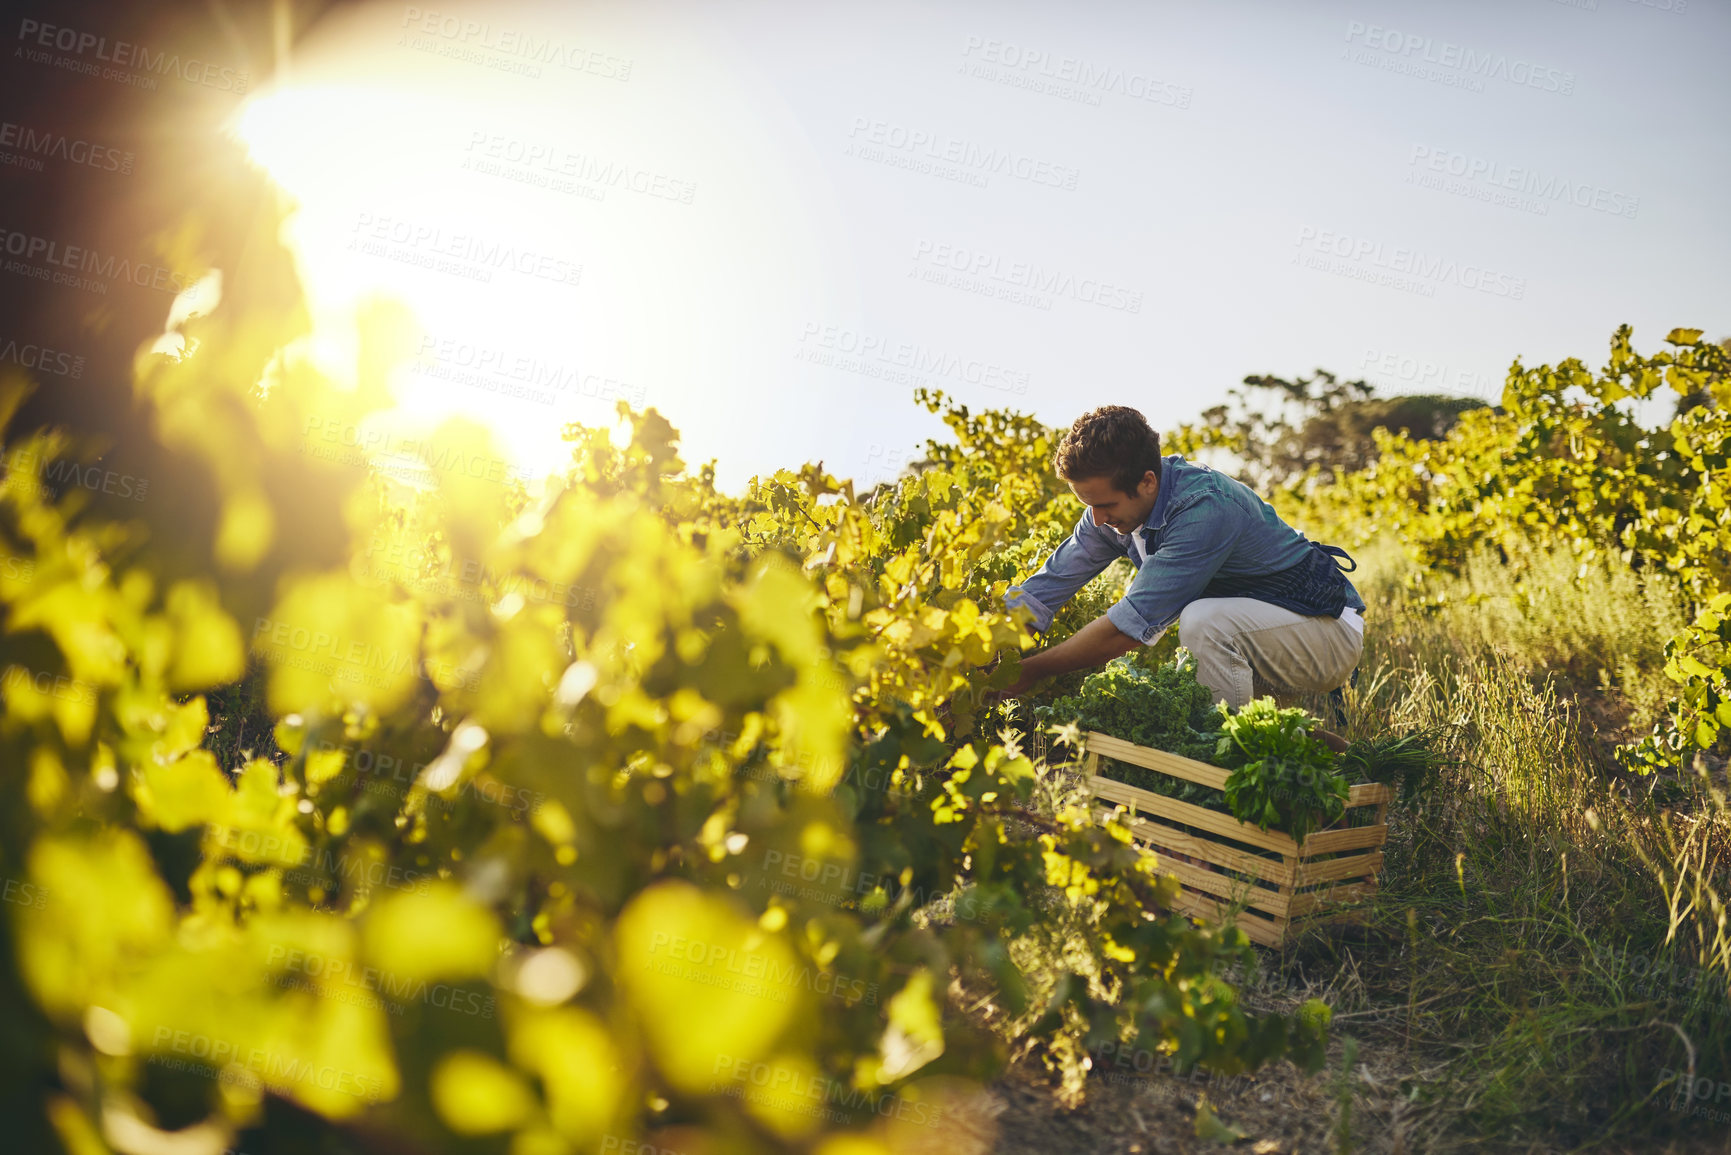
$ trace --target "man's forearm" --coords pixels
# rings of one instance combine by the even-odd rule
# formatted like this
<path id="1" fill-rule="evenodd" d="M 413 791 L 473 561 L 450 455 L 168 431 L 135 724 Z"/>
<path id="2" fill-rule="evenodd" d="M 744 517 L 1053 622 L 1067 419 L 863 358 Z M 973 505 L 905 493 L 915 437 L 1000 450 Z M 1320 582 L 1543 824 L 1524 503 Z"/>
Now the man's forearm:
<path id="1" fill-rule="evenodd" d="M 1060 644 L 1030 655 L 1022 660 L 1021 675 L 1016 684 L 1005 691 L 1008 696 L 1023 692 L 1041 680 L 1061 674 L 1102 665 L 1135 649 L 1140 643 L 1124 633 L 1103 614 Z"/>

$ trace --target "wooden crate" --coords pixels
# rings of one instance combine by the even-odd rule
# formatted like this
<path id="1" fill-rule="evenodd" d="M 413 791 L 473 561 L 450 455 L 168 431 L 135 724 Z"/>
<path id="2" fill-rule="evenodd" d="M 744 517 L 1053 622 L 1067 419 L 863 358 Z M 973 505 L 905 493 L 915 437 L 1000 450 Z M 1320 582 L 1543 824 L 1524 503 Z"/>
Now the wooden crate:
<path id="1" fill-rule="evenodd" d="M 1100 776 L 1096 771 L 1102 756 L 1224 791 L 1228 770 L 1091 731 L 1086 736 L 1084 772 L 1101 818 L 1122 806 L 1132 811 L 1126 821 L 1137 841 L 1159 853 L 1161 872 L 1175 874 L 1182 888 L 1175 907 L 1193 915 L 1217 921 L 1230 903 L 1245 903 L 1236 923 L 1256 943 L 1276 947 L 1301 922 L 1355 917 L 1341 906 L 1375 895 L 1387 833 L 1386 814 L 1392 791 L 1380 783 L 1351 786 L 1347 808 L 1376 806 L 1372 825 L 1345 827 L 1345 817 L 1331 829 L 1309 833 L 1302 846 L 1284 832 L 1263 831 L 1230 816 Z M 1179 861 L 1174 854 L 1200 860 L 1213 868 Z"/>

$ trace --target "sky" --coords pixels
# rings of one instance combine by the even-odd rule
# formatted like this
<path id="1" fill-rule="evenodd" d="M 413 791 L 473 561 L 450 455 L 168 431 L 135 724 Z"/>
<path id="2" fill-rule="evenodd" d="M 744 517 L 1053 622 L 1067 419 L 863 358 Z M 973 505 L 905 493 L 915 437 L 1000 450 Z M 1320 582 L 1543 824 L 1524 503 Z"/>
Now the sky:
<path id="1" fill-rule="evenodd" d="M 1638 350 L 1655 351 L 1673 326 L 1731 335 L 1731 236 L 1722 215 L 1731 176 L 1731 81 L 1722 67 L 1731 3 L 1696 0 L 1388 0 L 1190 3 L 654 1 L 627 4 L 375 4 L 333 14 L 300 43 L 284 81 L 253 96 L 234 129 L 300 206 L 286 230 L 324 336 L 340 349 L 358 301 L 377 294 L 401 300 L 419 319 L 418 356 L 397 375 L 399 403 L 418 420 L 458 411 L 489 421 L 531 475 L 563 463 L 562 423 L 611 424 L 617 398 L 660 409 L 682 433 L 687 462 L 714 460 L 724 486 L 810 460 L 867 485 L 897 474 L 943 426 L 912 398 L 922 384 L 975 408 L 1010 407 L 1062 426 L 1099 404 L 1131 404 L 1163 431 L 1195 418 L 1250 373 L 1291 377 L 1321 367 L 1389 393 L 1438 392 L 1497 400 L 1510 362 L 1604 361 L 1613 328 L 1630 323 Z"/>

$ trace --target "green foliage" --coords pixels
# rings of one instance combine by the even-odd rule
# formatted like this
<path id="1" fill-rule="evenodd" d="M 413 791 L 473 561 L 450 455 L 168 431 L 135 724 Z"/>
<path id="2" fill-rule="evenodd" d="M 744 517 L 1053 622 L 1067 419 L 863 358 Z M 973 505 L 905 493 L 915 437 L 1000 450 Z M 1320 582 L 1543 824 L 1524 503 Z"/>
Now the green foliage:
<path id="1" fill-rule="evenodd" d="M 1681 690 L 1669 705 L 1668 717 L 1640 741 L 1617 751 L 1625 765 L 1638 771 L 1688 766 L 1697 752 L 1711 751 L 1720 744 L 1722 735 L 1731 730 L 1731 618 L 1731 592 L 1713 596 L 1684 631 L 1666 642 L 1664 672 Z"/>
<path id="2" fill-rule="evenodd" d="M 1551 676 L 1592 677 L 1623 692 L 1650 733 L 1615 750 L 1621 768 L 1656 776 L 1652 798 L 1685 809 L 1627 821 L 1608 873 L 1644 867 L 1670 917 L 1665 940 L 1696 943 L 1701 964 L 1722 986 L 1731 969 L 1723 863 L 1724 801 L 1714 779 L 1731 744 L 1731 656 L 1725 615 L 1731 607 L 1731 342 L 1707 343 L 1698 328 L 1672 328 L 1660 352 L 1639 353 L 1625 324 L 1612 333 L 1608 361 L 1595 372 L 1576 357 L 1532 368 L 1512 363 L 1498 408 L 1470 408 L 1440 439 L 1413 439 L 1375 430 L 1377 457 L 1364 468 L 1317 462 L 1269 496 L 1280 515 L 1316 537 L 1354 546 L 1388 533 L 1408 554 L 1409 609 L 1434 616 L 1455 646 L 1481 643 L 1518 652 L 1522 669 L 1555 690 Z M 1553 814 L 1582 813 L 1590 824 L 1597 813 L 1535 772 L 1493 788 L 1499 807 Z M 1677 398 L 1673 419 L 1652 429 L 1639 423 L 1630 399 L 1653 400 L 1666 388 Z M 1441 675 L 1421 664 L 1384 673 L 1429 684 Z M 1456 728 L 1470 712 L 1452 706 L 1433 723 Z M 1495 762 L 1529 758 L 1498 743 Z M 1561 753 L 1554 742 L 1537 747 L 1552 761 Z M 1207 430 L 1179 435 L 1206 444 Z"/>
<path id="3" fill-rule="evenodd" d="M 1403 803 L 1410 803 L 1427 796 L 1443 769 L 1456 763 L 1439 752 L 1437 737 L 1418 731 L 1403 734 L 1387 733 L 1368 736 L 1353 742 L 1340 754 L 1337 769 L 1349 786 L 1367 782 L 1377 782 L 1396 786 L 1398 799 Z"/>
<path id="4" fill-rule="evenodd" d="M 620 407 L 631 439 L 573 426 L 571 468 L 539 492 L 447 464 L 499 457 L 482 428 L 454 421 L 420 440 L 422 485 L 392 483 L 362 462 L 309 452 L 308 438 L 384 415 L 386 368 L 404 345 L 390 315 L 365 318 L 360 387 L 328 381 L 297 344 L 292 314 L 241 272 L 219 306 L 182 324 L 186 353 L 140 355 L 137 387 L 152 438 L 220 508 L 213 519 L 124 519 L 43 485 L 43 466 L 73 449 L 60 433 L 10 429 L 0 492 L 0 761 L 0 872 L 47 899 L 8 908 L 0 983 L 19 1016 L 9 1081 L 36 1089 L 34 1126 L 73 1150 L 114 1129 L 205 1125 L 213 1148 L 283 1116 L 402 1134 L 430 1149 L 457 1149 L 477 1135 L 538 1153 L 592 1150 L 607 1136 L 657 1145 L 807 1151 L 844 1132 L 860 1153 L 913 1147 L 904 1131 L 1001 1068 L 1006 1048 L 950 999 L 952 989 L 982 989 L 1025 1028 L 1017 1047 L 1059 1056 L 1116 1036 L 1230 1073 L 1281 1058 L 1318 1062 L 1321 1038 L 1313 1021 L 1247 1013 L 1221 974 L 1250 952 L 1242 932 L 1191 925 L 1149 855 L 1080 807 L 1052 809 L 1035 838 L 1019 822 L 1041 793 L 1044 769 L 991 733 L 1028 630 L 1000 599 L 1024 559 L 1003 551 L 1073 523 L 1076 507 L 1049 472 L 1052 432 L 1023 416 L 945 410 L 957 441 L 867 502 L 814 465 L 757 478 L 737 497 L 686 471 L 665 417 Z M 1092 920 L 1069 973 L 1043 986 L 1023 950 L 1062 909 Z M 12 415 L 26 385 L 14 376 L 0 390 L 0 419 Z M 247 715 L 213 724 L 206 694 Z M 302 522 L 323 535 L 298 555 Z"/>
<path id="5" fill-rule="evenodd" d="M 1609 551 L 1636 566 L 1657 565 L 1676 572 L 1690 593 L 1701 597 L 1730 573 L 1722 541 L 1726 503 L 1721 480 L 1731 419 L 1731 382 L 1726 373 L 1731 357 L 1717 345 L 1701 342 L 1699 330 L 1673 330 L 1666 338 L 1676 349 L 1642 357 L 1631 348 L 1627 325 L 1612 335 L 1610 362 L 1596 375 L 1576 358 L 1533 369 L 1512 365 L 1499 411 L 1470 409 L 1441 441 L 1419 441 L 1377 434 L 1381 454 L 1375 463 L 1317 490 L 1315 472 L 1289 486 L 1288 499 L 1305 505 L 1311 522 L 1322 516 L 1362 538 L 1376 526 L 1394 528 L 1422 566 L 1458 569 L 1468 547 L 1482 540 L 1499 545 L 1515 561 L 1528 541 L 1554 539 L 1571 544 L 1585 559 Z M 1665 385 L 1680 393 L 1705 388 L 1720 404 L 1691 409 L 1660 429 L 1643 429 L 1621 403 L 1630 397 L 1648 398 Z"/>
<path id="6" fill-rule="evenodd" d="M 1235 713 L 1214 702 L 1211 690 L 1196 681 L 1194 660 L 1182 650 L 1177 657 L 1150 670 L 1123 657 L 1085 678 L 1079 692 L 1034 709 L 1035 718 L 1059 733 L 1067 726 L 1104 733 L 1129 742 L 1233 770 L 1223 791 L 1108 758 L 1100 759 L 1101 775 L 1202 807 L 1229 813 L 1264 830 L 1276 828 L 1301 841 L 1308 832 L 1341 818 L 1348 792 L 1347 780 L 1334 770 L 1335 754 L 1308 732 L 1317 721 L 1302 709 L 1277 707 L 1271 698 L 1257 699 Z M 1378 755 L 1377 766 L 1389 755 L 1416 757 L 1409 746 L 1385 751 L 1379 746 L 1365 748 L 1361 753 Z"/>
<path id="7" fill-rule="evenodd" d="M 1349 792 L 1345 777 L 1335 771 L 1336 754 L 1309 732 L 1317 720 L 1300 708 L 1279 708 L 1271 697 L 1253 700 L 1223 720 L 1215 761 L 1234 770 L 1225 784 L 1225 799 L 1235 816 L 1262 829 L 1278 828 L 1301 843 L 1311 831 L 1326 826 L 1342 818 Z"/>
<path id="8" fill-rule="evenodd" d="M 1224 707 L 1215 705 L 1211 691 L 1195 680 L 1195 662 L 1183 651 L 1178 657 L 1151 670 L 1134 664 L 1128 657 L 1115 660 L 1084 679 L 1078 692 L 1033 709 L 1035 719 L 1051 728 L 1073 724 L 1083 731 L 1096 731 L 1140 745 L 1211 763 L 1219 746 Z M 1100 759 L 1100 772 L 1105 776 L 1183 801 L 1225 811 L 1219 791 L 1109 758 Z"/>
<path id="9" fill-rule="evenodd" d="M 1566 547 L 1585 566 L 1612 557 L 1633 569 L 1672 575 L 1693 619 L 1731 586 L 1731 498 L 1724 481 L 1731 466 L 1731 353 L 1696 329 L 1674 328 L 1664 339 L 1673 348 L 1646 356 L 1635 351 L 1626 324 L 1612 333 L 1609 361 L 1596 374 L 1576 358 L 1527 370 L 1517 359 L 1510 368 L 1500 407 L 1467 410 L 1440 440 L 1411 439 L 1376 430 L 1377 458 L 1363 469 L 1331 468 L 1325 485 L 1321 465 L 1309 467 L 1270 498 L 1282 515 L 1311 532 L 1359 544 L 1381 529 L 1394 532 L 1422 571 L 1461 572 L 1474 552 L 1488 547 L 1515 573 L 1527 569 L 1532 548 Z M 1676 634 L 1666 672 L 1677 687 L 1657 732 L 1621 755 L 1632 770 L 1683 769 L 1692 753 L 1720 742 L 1716 664 L 1723 652 L 1708 625 Z M 1664 387 L 1679 395 L 1678 413 L 1665 427 L 1641 427 L 1624 401 L 1650 398 Z M 1183 434 L 1206 441 L 1204 431 Z"/>
<path id="10" fill-rule="evenodd" d="M 1662 1071 L 1686 1069 L 1691 1046 L 1697 1056 L 1731 1054 L 1726 977 L 1715 946 L 1728 861 L 1726 810 L 1694 780 L 1629 782 L 1598 751 L 1593 729 L 1605 727 L 1604 697 L 1574 698 L 1563 677 L 1501 638 L 1462 628 L 1474 615 L 1473 597 L 1501 593 L 1504 578 L 1488 568 L 1460 581 L 1409 586 L 1404 558 L 1359 555 L 1370 574 L 1360 588 L 1371 608 L 1362 677 L 1347 706 L 1354 746 L 1387 733 L 1419 734 L 1452 764 L 1406 805 L 1393 808 L 1381 889 L 1364 936 L 1339 945 L 1316 937 L 1296 945 L 1307 974 L 1365 984 L 1365 992 L 1336 1010 L 1390 1016 L 1417 1056 L 1449 1052 L 1448 1064 L 1415 1063 L 1400 1080 L 1408 1150 L 1502 1150 L 1536 1142 L 1555 1149 L 1661 1147 L 1680 1132 L 1713 1126 L 1667 1109 L 1671 1088 L 1655 1089 Z M 1610 592 L 1622 600 L 1597 612 L 1637 619 L 1647 606 L 1641 589 L 1631 585 Z M 1527 575 L 1535 593 L 1564 606 L 1573 593 L 1564 572 L 1560 586 L 1541 589 L 1542 575 Z M 1452 610 L 1427 613 L 1424 596 L 1446 588 Z"/>
<path id="11" fill-rule="evenodd" d="M 1034 709 L 1036 719 L 1052 723 L 1076 722 L 1084 729 L 1097 730 L 1139 745 L 1154 747 L 1184 756 L 1205 759 L 1217 747 L 1223 708 L 1214 702 L 1212 692 L 1196 680 L 1194 659 L 1182 650 L 1176 658 L 1151 670 L 1135 664 L 1129 657 L 1114 660 L 1083 680 L 1080 693 Z"/>

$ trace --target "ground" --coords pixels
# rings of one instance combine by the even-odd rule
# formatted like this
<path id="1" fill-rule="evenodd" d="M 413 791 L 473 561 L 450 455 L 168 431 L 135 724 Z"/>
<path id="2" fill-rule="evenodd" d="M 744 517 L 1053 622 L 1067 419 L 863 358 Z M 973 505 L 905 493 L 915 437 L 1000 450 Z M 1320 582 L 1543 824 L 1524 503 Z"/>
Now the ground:
<path id="1" fill-rule="evenodd" d="M 1231 1080 L 1126 1071 L 1097 1071 L 1089 1080 L 1085 1102 L 1073 1111 L 1060 1106 L 1054 1081 L 1027 1065 L 1016 1065 L 934 1133 L 918 1155 L 1188 1155 L 1216 1155 L 1228 1151 L 1257 1155 L 1414 1155 L 1434 1151 L 1467 1152 L 1489 1149 L 1547 1155 L 1577 1150 L 1685 1155 L 1731 1152 L 1731 1136 L 1684 1143 L 1629 1146 L 1562 1147 L 1539 1137 L 1508 1136 L 1488 1147 L 1463 1138 L 1437 1135 L 1448 1111 L 1419 1107 L 1401 1088 L 1424 1082 L 1427 1069 L 1407 1056 L 1398 1039 L 1359 1038 L 1351 1079 L 1342 1085 L 1342 1039 L 1333 1041 L 1328 1070 L 1308 1077 L 1285 1062 L 1253 1077 Z M 1213 1138 L 1197 1134 L 1197 1106 L 1204 1095 L 1222 1127 Z M 1343 1092 L 1350 1092 L 1350 1114 L 1341 1127 Z"/>

